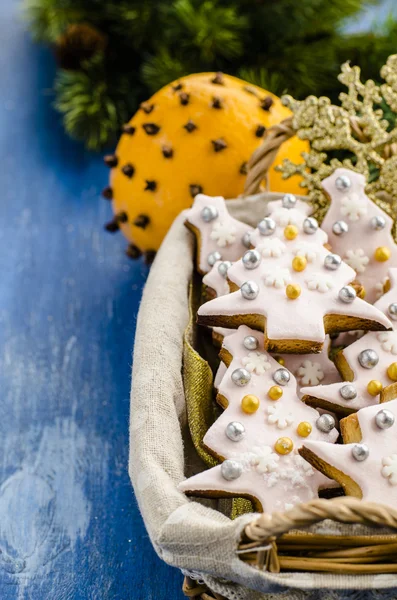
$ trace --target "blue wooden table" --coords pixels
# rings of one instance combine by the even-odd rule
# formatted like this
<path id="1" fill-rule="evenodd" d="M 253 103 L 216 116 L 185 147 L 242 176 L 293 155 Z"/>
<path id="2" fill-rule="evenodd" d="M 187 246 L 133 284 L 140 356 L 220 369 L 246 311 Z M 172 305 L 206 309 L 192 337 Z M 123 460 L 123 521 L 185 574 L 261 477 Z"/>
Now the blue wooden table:
<path id="1" fill-rule="evenodd" d="M 67 140 L 50 105 L 54 66 L 50 53 L 32 44 L 18 11 L 19 0 L 0 0 L 0 193 L 0 600 L 108 600 L 178 600 L 183 576 L 159 561 L 152 549 L 135 502 L 127 473 L 129 400 L 131 356 L 137 310 L 147 270 L 140 262 L 132 262 L 122 254 L 126 242 L 103 232 L 102 224 L 110 218 L 110 206 L 98 197 L 109 175 L 99 156 L 88 154 L 80 146 Z"/>

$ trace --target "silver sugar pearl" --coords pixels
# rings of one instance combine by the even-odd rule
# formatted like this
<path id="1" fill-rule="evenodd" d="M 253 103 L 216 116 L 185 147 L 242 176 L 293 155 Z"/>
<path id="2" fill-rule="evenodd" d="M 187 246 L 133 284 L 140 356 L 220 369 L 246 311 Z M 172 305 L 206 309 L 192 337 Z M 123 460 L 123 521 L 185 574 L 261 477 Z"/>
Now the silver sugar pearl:
<path id="1" fill-rule="evenodd" d="M 357 396 L 357 391 L 354 385 L 352 384 L 345 384 L 339 389 L 339 393 L 342 398 L 347 401 L 355 399 Z"/>
<path id="2" fill-rule="evenodd" d="M 370 227 L 374 230 L 378 231 L 384 229 L 386 225 L 386 220 L 383 216 L 379 215 L 380 216 L 375 216 L 370 219 Z"/>
<path id="3" fill-rule="evenodd" d="M 305 233 L 310 235 L 315 233 L 318 229 L 318 222 L 315 218 L 311 217 L 307 217 L 303 222 L 303 230 Z"/>
<path id="4" fill-rule="evenodd" d="M 325 433 L 329 433 L 330 432 L 334 429 L 335 425 L 335 420 L 333 416 L 327 413 L 323 413 L 317 420 L 316 423 L 316 427 L 321 431 Z"/>
<path id="5" fill-rule="evenodd" d="M 335 270 L 339 268 L 342 262 L 341 258 L 340 256 L 336 254 L 330 253 L 325 257 L 324 262 L 324 267 L 329 270 Z"/>
<path id="6" fill-rule="evenodd" d="M 218 266 L 218 271 L 220 275 L 226 278 L 228 270 L 232 265 L 232 262 L 228 261 L 222 261 Z"/>
<path id="7" fill-rule="evenodd" d="M 284 208 L 291 209 L 295 207 L 297 202 L 297 201 L 296 197 L 292 194 L 289 193 L 285 194 L 282 200 L 282 205 Z"/>
<path id="8" fill-rule="evenodd" d="M 341 220 L 335 222 L 332 227 L 332 230 L 335 235 L 340 236 L 344 235 L 344 234 L 348 233 L 349 229 L 348 225 L 345 221 Z"/>
<path id="9" fill-rule="evenodd" d="M 233 421 L 228 424 L 226 428 L 226 435 L 230 440 L 234 442 L 238 442 L 242 440 L 245 434 L 245 429 L 242 423 L 235 421 Z"/>
<path id="10" fill-rule="evenodd" d="M 391 303 L 388 307 L 388 313 L 391 319 L 393 320 L 397 320 L 397 303 Z"/>
<path id="11" fill-rule="evenodd" d="M 245 337 L 243 342 L 244 346 L 247 350 L 253 351 L 257 349 L 259 344 L 257 338 L 254 336 L 250 335 Z"/>
<path id="12" fill-rule="evenodd" d="M 247 281 L 242 284 L 240 291 L 244 299 L 252 300 L 256 298 L 259 292 L 259 288 L 258 284 L 254 281 Z"/>
<path id="13" fill-rule="evenodd" d="M 340 300 L 343 302 L 347 303 L 351 303 L 355 300 L 356 296 L 356 292 L 354 288 L 352 286 L 348 285 L 341 288 L 338 295 Z"/>
<path id="14" fill-rule="evenodd" d="M 243 235 L 242 240 L 243 245 L 247 248 L 251 248 L 251 233 L 248 231 Z"/>
<path id="15" fill-rule="evenodd" d="M 219 251 L 213 251 L 208 255 L 207 260 L 208 263 L 211 267 L 215 265 L 216 262 L 222 259 L 222 257 Z"/>
<path id="16" fill-rule="evenodd" d="M 336 178 L 335 182 L 335 186 L 338 191 L 343 191 L 341 192 L 348 190 L 351 186 L 351 182 L 350 178 L 346 175 L 343 175 Z"/>
<path id="17" fill-rule="evenodd" d="M 247 369 L 243 368 L 237 368 L 232 372 L 231 376 L 233 383 L 234 383 L 239 386 L 242 387 L 248 384 L 251 379 L 251 375 L 250 373 Z"/>
<path id="18" fill-rule="evenodd" d="M 212 221 L 216 218 L 218 217 L 218 210 L 213 206 L 206 206 L 202 209 L 201 214 L 201 219 L 207 223 L 208 223 Z"/>
<path id="19" fill-rule="evenodd" d="M 261 259 L 261 255 L 260 254 L 257 250 L 253 249 L 249 250 L 243 255 L 242 260 L 244 267 L 249 270 L 254 269 L 258 267 Z"/>
<path id="20" fill-rule="evenodd" d="M 269 217 L 267 217 L 263 219 L 263 220 L 259 222 L 257 227 L 258 227 L 260 234 L 264 236 L 269 236 L 273 234 L 276 228 L 276 222 L 272 219 Z"/>
<path id="21" fill-rule="evenodd" d="M 284 368 L 279 368 L 274 372 L 272 377 L 273 377 L 274 382 L 278 384 L 279 385 L 284 386 L 288 384 L 290 380 L 290 374 L 288 370 Z"/>
<path id="22" fill-rule="evenodd" d="M 240 477 L 242 473 L 243 469 L 241 463 L 235 460 L 228 459 L 223 462 L 221 466 L 221 473 L 224 479 L 231 481 L 236 479 Z"/>
<path id="23" fill-rule="evenodd" d="M 390 411 L 386 409 L 382 409 L 376 414 L 375 418 L 375 422 L 378 428 L 384 430 L 389 428 L 393 426 L 395 419 L 394 414 Z"/>
<path id="24" fill-rule="evenodd" d="M 358 356 L 358 360 L 360 364 L 363 368 L 370 369 L 374 368 L 379 362 L 379 357 L 376 351 L 372 349 L 367 349 L 360 352 Z"/>
<path id="25" fill-rule="evenodd" d="M 358 461 L 361 462 L 367 459 L 369 455 L 369 449 L 367 445 L 362 443 L 358 443 L 353 446 L 351 451 L 352 453 L 353 458 Z"/>

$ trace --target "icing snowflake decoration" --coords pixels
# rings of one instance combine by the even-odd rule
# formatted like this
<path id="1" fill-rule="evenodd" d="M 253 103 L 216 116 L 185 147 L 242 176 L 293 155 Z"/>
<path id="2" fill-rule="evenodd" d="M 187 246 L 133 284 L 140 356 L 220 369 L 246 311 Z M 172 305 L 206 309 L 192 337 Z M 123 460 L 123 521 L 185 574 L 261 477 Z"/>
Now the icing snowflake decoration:
<path id="1" fill-rule="evenodd" d="M 336 427 L 326 433 L 317 423 L 320 416 L 319 412 L 302 402 L 297 394 L 297 384 L 295 378 L 271 356 L 264 352 L 264 334 L 241 325 L 237 331 L 224 337 L 220 355 L 227 368 L 218 386 L 217 400 L 225 409 L 205 434 L 203 443 L 214 455 L 226 459 L 222 464 L 194 476 L 181 484 L 180 489 L 192 493 L 217 491 L 219 496 L 222 491 L 227 495 L 246 495 L 257 500 L 256 507 L 272 513 L 278 503 L 295 505 L 319 496 L 318 490 L 329 485 L 330 481 L 312 467 L 296 453 L 306 438 L 335 442 L 338 436 Z M 234 374 L 244 364 L 247 369 L 252 355 L 256 363 L 257 356 L 266 358 L 270 366 L 259 375 L 253 376 L 242 386 L 236 384 Z M 247 352 L 246 343 L 253 344 L 253 337 L 257 343 L 257 352 Z M 271 394 L 275 387 L 277 391 L 276 397 Z M 233 435 L 237 431 L 244 435 Z"/>
<path id="2" fill-rule="evenodd" d="M 397 503 L 397 398 L 383 403 L 364 408 L 345 418 L 341 429 L 344 444 L 333 445 L 320 441 L 305 440 L 300 451 L 301 456 L 321 470 L 324 475 L 332 476 L 337 482 L 343 485 L 345 494 L 360 498 L 364 501 L 375 502 L 395 508 Z M 395 385 L 390 387 L 384 398 L 397 395 L 397 389 Z"/>
<path id="3" fill-rule="evenodd" d="M 261 375 L 271 368 L 271 364 L 268 359 L 268 357 L 265 353 L 255 352 L 249 352 L 248 356 L 247 356 L 242 359 L 242 363 L 248 371 Z"/>
<path id="4" fill-rule="evenodd" d="M 360 197 L 359 193 L 353 192 L 342 197 L 341 204 L 341 214 L 346 217 L 351 221 L 358 221 L 362 217 L 366 215 L 368 211 L 366 203 L 364 199 Z"/>
<path id="5" fill-rule="evenodd" d="M 297 374 L 300 379 L 301 384 L 306 385 L 317 385 L 323 380 L 325 376 L 320 364 L 318 362 L 314 362 L 310 360 L 305 360 L 299 368 Z"/>
<path id="6" fill-rule="evenodd" d="M 286 428 L 294 423 L 294 418 L 291 412 L 287 412 L 279 406 L 275 405 L 270 405 L 272 406 L 268 406 L 267 411 L 268 415 L 267 419 L 268 423 L 272 425 L 276 425 L 278 429 L 282 430 Z"/>
<path id="7" fill-rule="evenodd" d="M 372 303 L 379 299 L 379 292 L 383 291 L 378 285 L 384 278 L 390 268 L 397 267 L 397 248 L 392 235 L 393 220 L 367 196 L 365 191 L 367 183 L 364 175 L 352 171 L 345 168 L 338 168 L 328 177 L 322 181 L 322 185 L 331 202 L 321 226 L 328 233 L 329 243 L 333 252 L 341 256 L 357 273 L 357 281 L 365 288 L 365 301 Z M 342 178 L 347 184 L 347 190 L 342 189 L 338 181 Z"/>
<path id="8" fill-rule="evenodd" d="M 292 281 L 291 274 L 288 268 L 275 267 L 275 268 L 268 270 L 264 275 L 264 279 L 265 285 L 270 287 L 273 286 L 278 289 L 284 288 L 286 285 Z"/>
<path id="9" fill-rule="evenodd" d="M 315 291 L 316 290 L 322 293 L 326 293 L 333 288 L 333 282 L 332 277 L 326 274 L 320 273 L 313 273 L 305 280 L 309 290 Z"/>
<path id="10" fill-rule="evenodd" d="M 364 250 L 361 248 L 354 250 L 348 250 L 343 260 L 359 274 L 364 273 L 364 272 L 370 260 L 368 256 L 366 256 Z"/>
<path id="11" fill-rule="evenodd" d="M 293 210 L 281 207 L 282 208 L 278 208 L 271 213 L 271 217 L 276 223 L 278 225 L 282 227 L 286 227 L 288 225 L 298 225 L 298 219 L 296 218 L 296 214 L 295 210 Z"/>
<path id="12" fill-rule="evenodd" d="M 278 258 L 282 256 L 286 250 L 286 246 L 280 239 L 276 238 L 268 238 L 259 244 L 256 249 L 259 251 L 264 258 L 273 257 Z"/>
<path id="13" fill-rule="evenodd" d="M 220 222 L 214 224 L 213 228 L 210 235 L 211 239 L 216 241 L 218 247 L 222 248 L 233 243 L 236 239 L 236 228 L 233 224 Z"/>
<path id="14" fill-rule="evenodd" d="M 216 261 L 237 261 L 247 249 L 243 241 L 244 234 L 250 234 L 254 229 L 234 218 L 228 212 L 225 201 L 222 197 L 211 197 L 199 193 L 195 198 L 192 207 L 183 212 L 186 227 L 197 237 L 197 268 L 201 274 L 207 274 L 211 269 Z"/>
<path id="15" fill-rule="evenodd" d="M 315 261 L 317 257 L 318 253 L 318 247 L 316 244 L 306 243 L 300 243 L 295 250 L 295 255 L 297 256 L 306 258 L 309 263 L 311 263 Z"/>
<path id="16" fill-rule="evenodd" d="M 393 355 L 397 355 L 397 332 L 393 331 L 394 332 L 381 332 L 377 334 L 377 338 L 381 344 L 382 349 L 386 352 L 388 352 Z"/>
<path id="17" fill-rule="evenodd" d="M 277 469 L 280 456 L 273 452 L 271 446 L 265 446 L 261 447 L 254 447 L 252 450 L 254 456 L 251 461 L 251 465 L 255 467 L 258 473 L 262 474 L 271 472 Z"/>
<path id="18" fill-rule="evenodd" d="M 343 381 L 339 383 L 330 383 L 300 389 L 304 402 L 307 396 L 311 398 L 311 404 L 321 407 L 333 405 L 336 413 L 340 412 L 345 415 L 380 402 L 380 393 L 383 387 L 389 386 L 395 379 L 391 370 L 393 364 L 397 362 L 397 320 L 390 320 L 394 330 L 378 332 L 361 332 L 359 338 L 356 332 L 347 332 L 336 339 L 336 345 L 347 345 L 344 349 L 339 351 L 335 357 L 335 362 L 340 372 Z M 373 305 L 386 315 L 390 314 L 390 308 L 397 304 L 397 267 L 389 270 L 390 289 Z M 375 353 L 375 362 L 366 362 L 368 349 Z M 354 393 L 346 395 L 347 386 L 353 386 Z M 354 334 L 357 338 L 353 342 L 349 340 Z"/>
<path id="19" fill-rule="evenodd" d="M 393 454 L 390 456 L 382 458 L 382 468 L 381 472 L 383 477 L 387 478 L 390 484 L 394 486 L 397 485 L 397 454 Z"/>

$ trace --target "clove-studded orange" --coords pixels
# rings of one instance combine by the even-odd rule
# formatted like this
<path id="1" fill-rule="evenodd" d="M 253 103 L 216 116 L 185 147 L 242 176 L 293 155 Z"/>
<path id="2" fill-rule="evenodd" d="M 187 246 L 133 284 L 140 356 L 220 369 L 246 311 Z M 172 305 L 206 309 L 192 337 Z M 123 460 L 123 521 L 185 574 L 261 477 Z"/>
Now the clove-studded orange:
<path id="1" fill-rule="evenodd" d="M 212 196 L 219 195 L 233 199 L 243 192 L 248 160 L 253 152 L 261 143 L 267 129 L 291 114 L 277 97 L 260 88 L 236 78 L 219 73 L 201 73 L 187 76 L 163 88 L 141 106 L 129 123 L 125 125 L 114 155 L 105 157 L 105 162 L 111 170 L 110 183 L 102 194 L 112 202 L 115 217 L 107 227 L 109 231 L 121 230 L 130 242 L 127 252 L 134 259 L 144 253 L 147 263 L 151 260 L 175 217 L 185 208 L 190 206 L 196 194 L 202 192 Z M 273 168 L 287 157 L 294 162 L 301 162 L 301 152 L 307 150 L 307 143 L 295 138 L 282 145 L 269 175 L 269 186 L 271 191 L 302 193 L 298 178 L 286 182 Z"/>

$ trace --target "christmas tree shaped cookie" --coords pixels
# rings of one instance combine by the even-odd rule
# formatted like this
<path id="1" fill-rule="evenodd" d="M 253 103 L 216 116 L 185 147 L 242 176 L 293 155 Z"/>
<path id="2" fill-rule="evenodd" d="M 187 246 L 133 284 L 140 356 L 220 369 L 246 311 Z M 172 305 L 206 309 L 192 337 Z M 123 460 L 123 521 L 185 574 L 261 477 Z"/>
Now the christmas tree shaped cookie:
<path id="1" fill-rule="evenodd" d="M 358 281 L 364 286 L 366 292 L 365 299 L 372 303 L 377 299 L 378 291 L 390 267 L 397 267 L 397 247 L 391 234 L 393 220 L 373 202 L 365 194 L 366 179 L 363 175 L 344 168 L 338 168 L 332 175 L 322 181 L 322 185 L 331 200 L 331 204 L 322 224 L 322 228 L 327 232 L 332 251 L 338 253 L 346 263 L 350 265 L 356 272 Z"/>
<path id="2" fill-rule="evenodd" d="M 302 388 L 303 400 L 313 406 L 317 406 L 343 414 L 349 414 L 367 406 L 378 403 L 382 389 L 397 380 L 397 268 L 389 270 L 390 290 L 375 303 L 375 307 L 390 318 L 393 327 L 392 331 L 367 333 L 335 356 L 335 363 L 344 381 L 328 385 L 322 385 L 308 389 Z"/>
<path id="3" fill-rule="evenodd" d="M 305 442 L 299 453 L 316 468 L 342 485 L 346 494 L 360 498 L 364 500 L 377 502 L 397 508 L 397 398 L 397 384 L 393 384 L 382 393 L 384 403 L 364 408 L 340 421 L 344 445 L 332 445 L 325 442 L 309 441 Z"/>
<path id="4" fill-rule="evenodd" d="M 224 198 L 207 196 L 199 193 L 195 198 L 192 208 L 185 211 L 185 225 L 195 234 L 197 241 L 197 269 L 202 274 L 208 273 L 217 261 L 234 261 L 241 257 L 249 244 L 247 235 L 251 232 L 252 228 L 231 216 L 227 209 Z"/>
<path id="5" fill-rule="evenodd" d="M 296 395 L 296 381 L 291 373 L 264 351 L 263 336 L 242 325 L 235 333 L 225 337 L 220 356 L 228 368 L 218 386 L 218 400 L 225 410 L 204 436 L 204 443 L 213 454 L 224 461 L 221 465 L 191 478 L 181 484 L 180 489 L 197 495 L 245 495 L 253 499 L 262 511 L 282 510 L 317 496 L 319 488 L 331 486 L 330 481 L 318 473 L 297 454 L 304 440 L 310 438 L 335 442 L 338 435 L 333 417 L 327 414 L 321 415 L 315 410 L 303 404 Z"/>
<path id="6" fill-rule="evenodd" d="M 355 272 L 336 255 L 330 252 L 322 245 L 311 240 L 318 228 L 301 232 L 296 225 L 286 225 L 283 231 L 283 239 L 273 237 L 274 247 L 271 252 L 258 251 L 259 245 L 255 240 L 256 248 L 249 250 L 227 270 L 227 276 L 232 285 L 233 292 L 210 301 L 201 306 L 198 312 L 198 322 L 204 325 L 231 328 L 237 328 L 241 323 L 265 332 L 265 346 L 268 351 L 280 353 L 308 353 L 321 352 L 326 334 L 354 329 L 383 330 L 391 328 L 391 324 L 385 314 L 358 297 L 355 290 L 350 284 L 355 279 Z"/>

